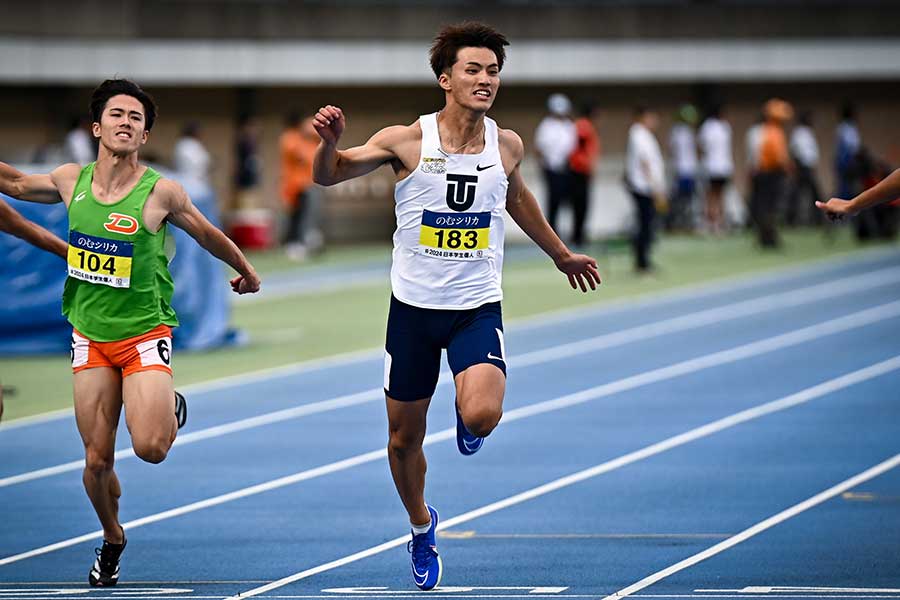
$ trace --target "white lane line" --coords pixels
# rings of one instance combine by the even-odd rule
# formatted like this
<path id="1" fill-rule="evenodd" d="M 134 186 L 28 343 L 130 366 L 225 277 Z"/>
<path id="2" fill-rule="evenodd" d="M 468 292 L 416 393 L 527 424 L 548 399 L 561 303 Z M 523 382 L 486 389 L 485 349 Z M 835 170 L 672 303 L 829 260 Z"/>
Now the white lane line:
<path id="1" fill-rule="evenodd" d="M 667 577 L 697 564 L 737 545 L 844 492 L 870 480 L 900 465 L 900 453 L 855 476 L 848 479 L 758 523 L 728 539 L 643 579 L 615 593 L 605 597 L 604 600 L 617 600 L 649 587 Z"/>
<path id="2" fill-rule="evenodd" d="M 814 399 L 893 371 L 900 368 L 900 355 L 887 360 L 822 383 L 786 397 L 742 411 L 595 466 L 440 522 L 437 530 L 443 530 L 527 501 L 623 467 L 749 421 L 796 406 Z M 231 596 L 226 600 L 236 600 L 265 593 L 295 582 L 366 558 L 408 543 L 408 534 L 358 552 L 291 575 L 265 585 Z M 893 460 L 883 464 L 895 465 L 900 459 L 898 454 Z M 866 480 L 858 476 L 853 480 L 859 483 Z M 604 600 L 614 600 L 614 594 Z M 872 468 L 865 473 L 874 472 Z"/>
<path id="3" fill-rule="evenodd" d="M 783 593 L 853 593 L 858 594 L 865 593 L 900 594 L 900 588 L 829 587 L 803 586 L 776 586 L 769 585 L 765 586 L 746 586 L 742 588 L 734 589 L 725 588 L 703 589 L 695 589 L 694 592 L 699 593 L 722 593 L 761 594 L 775 594 L 779 595 Z"/>
<path id="4" fill-rule="evenodd" d="M 495 599 L 512 598 L 523 599 L 548 598 L 597 598 L 597 594 L 571 594 L 559 593 L 537 594 L 533 593 L 521 594 L 480 594 L 474 593 L 446 592 L 439 586 L 429 593 L 433 595 L 444 595 L 449 598 L 484 599 Z M 83 594 L 71 595 L 35 596 L 31 595 L 15 596 L 0 596 L 5 600 L 119 600 L 130 597 L 114 591 L 114 595 L 83 595 L 92 590 L 84 590 Z M 897 600 L 898 595 L 818 595 L 814 594 L 794 595 L 780 595 L 776 598 L 790 599 L 825 600 L 833 598 L 837 599 L 860 600 L 870 599 L 875 600 Z M 361 593 L 345 594 L 324 594 L 294 595 L 268 595 L 263 598 L 277 600 L 356 600 L 367 596 Z M 746 600 L 749 596 L 743 595 L 672 594 L 634 594 L 633 598 L 742 598 Z M 222 600 L 222 595 L 197 595 L 159 596 L 154 594 L 143 598 L 151 598 L 155 600 Z M 416 591 L 402 591 L 378 592 L 377 598 L 409 598 L 416 595 Z M 141 596 L 129 596 L 135 598 Z"/>
<path id="5" fill-rule="evenodd" d="M 590 338 L 530 352 L 509 359 L 510 369 L 534 365 L 584 354 L 726 321 L 815 302 L 820 302 L 825 299 L 893 284 L 900 281 L 900 267 L 891 267 L 834 282 L 810 286 L 792 291 L 705 310 Z M 373 388 L 365 391 L 268 413 L 180 435 L 173 444 L 178 446 L 284 421 L 383 399 L 383 388 Z M 0 478 L 0 488 L 83 469 L 85 460 L 79 459 L 52 466 Z M 115 460 L 119 461 L 135 457 L 133 449 L 127 448 L 115 452 Z M 452 381 L 449 372 L 443 372 L 438 385 L 446 385 Z"/>
<path id="6" fill-rule="evenodd" d="M 873 323 L 900 315 L 900 300 L 847 316 L 770 338 L 692 359 L 564 396 L 512 410 L 503 415 L 504 423 L 573 406 L 635 388 L 722 365 Z M 127 522 L 122 525 L 130 529 L 182 515 L 350 468 L 386 457 L 386 449 L 379 449 L 342 460 L 192 503 Z M 1 559 L 0 566 L 58 550 L 101 537 L 102 529 Z M 426 436 L 423 446 L 455 438 L 455 426 Z"/>
<path id="7" fill-rule="evenodd" d="M 524 329 L 538 328 L 558 323 L 640 307 L 651 307 L 694 297 L 698 298 L 741 290 L 763 285 L 782 282 L 794 275 L 817 275 L 869 260 L 893 255 L 898 252 L 891 248 L 880 248 L 867 251 L 853 251 L 824 259 L 758 273 L 743 274 L 700 283 L 678 286 L 663 292 L 648 292 L 634 297 L 573 308 L 555 309 L 524 317 L 509 319 L 506 325 Z M 384 350 L 379 347 L 344 353 L 200 382 L 178 387 L 195 394 L 248 385 L 273 378 L 288 377 L 310 371 L 359 363 L 380 358 Z M 69 408 L 32 416 L 0 422 L 0 431 L 31 425 L 36 425 L 72 416 L 74 412 Z M 842 280 L 846 277 L 836 273 Z"/>
<path id="8" fill-rule="evenodd" d="M 179 446 L 217 437 L 236 432 L 279 422 L 370 402 L 383 398 L 383 390 L 378 388 L 268 413 L 200 430 L 179 435 L 172 446 Z M 30 471 L 16 475 L 0 478 L 0 488 L 35 480 L 68 472 L 84 469 L 84 458 L 52 466 Z M 132 447 L 116 451 L 114 455 L 115 462 L 135 457 Z"/>

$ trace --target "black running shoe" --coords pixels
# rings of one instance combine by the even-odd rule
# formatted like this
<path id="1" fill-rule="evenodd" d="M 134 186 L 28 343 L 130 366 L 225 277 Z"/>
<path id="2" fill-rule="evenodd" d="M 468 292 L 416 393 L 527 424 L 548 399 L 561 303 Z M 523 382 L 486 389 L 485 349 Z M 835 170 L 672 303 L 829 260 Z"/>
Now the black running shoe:
<path id="1" fill-rule="evenodd" d="M 94 587 L 111 587 L 117 584 L 119 576 L 119 563 L 121 555 L 125 548 L 127 540 L 123 538 L 123 544 L 113 544 L 104 540 L 102 548 L 95 548 L 95 552 L 97 557 L 89 573 L 89 584 Z"/>
<path id="2" fill-rule="evenodd" d="M 187 418 L 187 406 L 185 398 L 181 393 L 175 391 L 175 412 L 178 429 L 180 429 L 185 425 Z"/>

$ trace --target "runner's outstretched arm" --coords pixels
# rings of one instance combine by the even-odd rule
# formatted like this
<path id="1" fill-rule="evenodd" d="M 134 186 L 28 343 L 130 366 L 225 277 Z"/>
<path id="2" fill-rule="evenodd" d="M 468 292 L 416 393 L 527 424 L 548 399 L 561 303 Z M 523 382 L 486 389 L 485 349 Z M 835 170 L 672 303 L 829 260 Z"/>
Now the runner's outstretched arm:
<path id="1" fill-rule="evenodd" d="M 230 281 L 233 291 L 240 294 L 257 292 L 260 287 L 260 280 L 255 270 L 237 246 L 221 231 L 209 222 L 193 203 L 181 185 L 171 180 L 161 180 L 157 185 L 155 191 L 161 193 L 164 206 L 168 209 L 168 220 L 191 235 L 202 247 L 237 271 L 240 275 Z"/>
<path id="2" fill-rule="evenodd" d="M 0 230 L 15 236 L 41 249 L 57 255 L 66 259 L 68 246 L 64 241 L 43 227 L 24 218 L 7 203 L 0 198 Z"/>
<path id="3" fill-rule="evenodd" d="M 70 170 L 71 165 L 65 165 L 57 169 L 51 174 L 26 174 L 5 163 L 0 162 L 0 192 L 8 196 L 22 200 L 50 204 L 62 201 L 58 186 L 58 182 L 54 179 L 54 175 L 62 171 Z"/>
<path id="4" fill-rule="evenodd" d="M 897 169 L 876 185 L 861 193 L 850 201 L 832 197 L 828 202 L 816 202 L 816 206 L 823 211 L 833 220 L 839 220 L 846 216 L 854 216 L 861 211 L 885 202 L 891 201 L 900 197 L 900 169 Z"/>
<path id="5" fill-rule="evenodd" d="M 329 105 L 319 109 L 313 119 L 313 125 L 322 140 L 315 155 L 313 170 L 314 181 L 318 184 L 328 186 L 366 174 L 397 157 L 391 149 L 406 128 L 402 126 L 395 126 L 386 128 L 373 135 L 365 144 L 342 151 L 337 150 L 337 144 L 344 130 L 346 122 L 342 110 L 337 107 Z"/>
<path id="6" fill-rule="evenodd" d="M 513 219 L 522 229 L 547 255 L 551 257 L 559 270 L 567 275 L 572 288 L 586 292 L 588 285 L 593 291 L 601 281 L 596 261 L 587 255 L 572 253 L 553 230 L 544 216 L 536 199 L 524 183 L 520 171 L 520 163 L 525 151 L 521 139 L 515 136 L 512 143 L 516 166 L 510 174 L 506 205 L 507 211 Z"/>

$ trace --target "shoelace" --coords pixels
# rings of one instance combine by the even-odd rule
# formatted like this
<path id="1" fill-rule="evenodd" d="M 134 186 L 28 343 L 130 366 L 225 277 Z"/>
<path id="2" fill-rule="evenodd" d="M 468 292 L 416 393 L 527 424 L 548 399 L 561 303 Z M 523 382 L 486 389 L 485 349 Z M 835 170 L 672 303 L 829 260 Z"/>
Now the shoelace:
<path id="1" fill-rule="evenodd" d="M 101 548 L 95 548 L 95 553 L 99 558 L 100 567 L 102 572 L 107 572 L 114 571 L 118 561 L 118 557 L 115 551 L 110 544 L 104 542 L 103 547 Z"/>
<path id="2" fill-rule="evenodd" d="M 434 552 L 431 545 L 427 541 L 425 537 L 427 534 L 413 536 L 413 539 L 408 542 L 407 549 L 413 555 L 413 559 L 416 563 L 420 563 L 425 560 Z"/>

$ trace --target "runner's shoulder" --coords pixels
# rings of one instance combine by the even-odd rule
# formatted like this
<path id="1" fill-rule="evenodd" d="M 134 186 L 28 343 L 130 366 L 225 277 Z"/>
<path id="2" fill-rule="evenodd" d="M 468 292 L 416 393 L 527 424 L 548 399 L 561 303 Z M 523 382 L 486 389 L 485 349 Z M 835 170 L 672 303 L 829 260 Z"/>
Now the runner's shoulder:
<path id="1" fill-rule="evenodd" d="M 71 182 L 73 186 L 81 172 L 83 167 L 76 163 L 67 163 L 57 167 L 50 172 L 50 177 L 58 187 L 60 183 Z"/>
<path id="2" fill-rule="evenodd" d="M 161 176 L 155 184 L 151 194 L 155 201 L 168 208 L 173 208 L 186 202 L 189 198 L 185 189 L 180 183 L 172 179 Z"/>
<path id="3" fill-rule="evenodd" d="M 417 119 L 415 122 L 409 125 L 394 125 L 386 127 L 380 130 L 372 136 L 371 142 L 388 149 L 394 148 L 407 144 L 420 142 L 422 138 L 422 131 Z"/>
<path id="4" fill-rule="evenodd" d="M 519 135 L 513 129 L 504 129 L 498 127 L 498 140 L 501 152 L 513 159 L 517 165 L 524 157 L 524 143 Z"/>
<path id="5" fill-rule="evenodd" d="M 70 200 L 83 167 L 75 163 L 66 163 L 55 168 L 49 173 L 49 177 L 58 194 L 67 204 Z"/>

